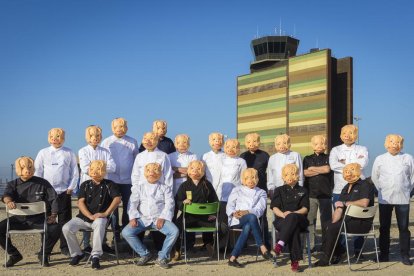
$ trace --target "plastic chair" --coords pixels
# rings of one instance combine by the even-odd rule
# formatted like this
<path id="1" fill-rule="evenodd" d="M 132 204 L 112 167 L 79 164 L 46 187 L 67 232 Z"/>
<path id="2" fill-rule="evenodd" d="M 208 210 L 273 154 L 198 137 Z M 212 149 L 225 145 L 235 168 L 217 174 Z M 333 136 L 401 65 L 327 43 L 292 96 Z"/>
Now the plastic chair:
<path id="1" fill-rule="evenodd" d="M 7 205 L 6 206 L 7 222 L 5 254 L 5 265 L 8 260 L 8 254 L 6 253 L 8 250 L 8 240 L 11 234 L 34 234 L 38 233 L 42 235 L 43 245 L 41 266 L 43 267 L 44 263 L 45 253 L 45 243 L 46 239 L 45 236 L 47 227 L 47 223 L 46 204 L 42 200 L 38 202 L 28 203 L 15 203 L 16 207 L 15 209 L 9 209 Z M 40 214 L 44 214 L 44 218 L 43 229 L 38 229 L 16 230 L 10 230 L 10 216 L 21 216 L 36 215 Z"/>
<path id="2" fill-rule="evenodd" d="M 378 269 L 380 269 L 377 244 L 376 241 L 376 235 L 374 226 L 373 222 L 371 230 L 366 233 L 349 233 L 346 228 L 345 219 L 348 217 L 364 219 L 374 219 L 377 210 L 377 206 L 367 207 L 361 207 L 353 205 L 349 205 L 346 210 L 341 225 L 335 244 L 334 248 L 335 248 L 341 235 L 345 236 L 346 247 L 348 264 L 350 270 L 352 270 L 350 261 L 348 241 L 348 237 L 352 237 L 359 236 L 367 237 L 372 236 L 374 240 L 376 256 L 377 258 Z M 357 259 L 355 263 L 358 262 L 363 250 L 365 245 L 366 240 L 365 238 L 361 249 Z M 333 250 L 330 257 L 329 262 L 330 263 L 333 256 L 334 250 Z"/>
<path id="3" fill-rule="evenodd" d="M 189 232 L 198 233 L 211 232 L 215 232 L 216 235 L 214 243 L 217 245 L 217 261 L 219 261 L 219 235 L 218 231 L 219 227 L 218 220 L 219 202 L 215 202 L 213 203 L 197 203 L 185 204 L 183 210 L 183 230 L 182 234 L 184 242 L 185 261 L 187 264 L 187 256 L 186 233 Z M 187 228 L 185 220 L 186 218 L 186 214 L 199 215 L 215 215 L 216 217 L 215 224 L 217 225 L 214 227 L 195 227 Z"/>

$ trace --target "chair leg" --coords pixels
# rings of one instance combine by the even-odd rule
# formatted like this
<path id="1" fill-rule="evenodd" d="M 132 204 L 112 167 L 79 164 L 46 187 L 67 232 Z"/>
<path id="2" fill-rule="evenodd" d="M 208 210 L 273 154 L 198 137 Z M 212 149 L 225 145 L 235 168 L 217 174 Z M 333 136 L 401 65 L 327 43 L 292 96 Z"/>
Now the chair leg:
<path id="1" fill-rule="evenodd" d="M 187 263 L 187 253 L 186 238 L 186 234 L 185 229 L 183 232 L 184 246 L 185 260 L 186 265 Z"/>
<path id="2" fill-rule="evenodd" d="M 223 259 L 226 259 L 227 248 L 228 246 L 230 235 L 230 231 L 231 233 L 230 229 L 228 229 L 226 241 L 225 248 L 224 252 Z"/>
<path id="3" fill-rule="evenodd" d="M 219 233 L 217 229 L 216 232 L 216 239 L 217 253 L 217 259 L 218 263 L 220 261 L 219 258 Z"/>
<path id="4" fill-rule="evenodd" d="M 116 235 L 116 234 L 117 233 L 113 232 L 114 245 L 116 258 L 117 264 L 118 266 L 119 264 L 119 256 L 118 245 L 118 241 Z"/>
<path id="5" fill-rule="evenodd" d="M 364 237 L 364 241 L 359 253 L 357 259 L 355 263 L 358 263 L 359 260 L 361 255 L 362 255 L 363 250 L 366 242 L 366 237 Z"/>
<path id="6" fill-rule="evenodd" d="M 4 265 L 7 269 L 6 264 L 8 260 L 8 252 L 7 254 L 8 250 L 8 240 L 10 236 L 10 235 L 7 231 L 6 235 L 6 239 L 5 252 L 4 251 L 5 257 L 5 261 Z"/>
<path id="7" fill-rule="evenodd" d="M 376 239 L 376 236 L 374 232 L 374 238 L 373 236 L 374 240 L 375 250 L 376 254 L 378 269 L 380 269 L 380 264 L 379 260 L 378 251 Z"/>
<path id="8" fill-rule="evenodd" d="M 310 233 L 308 233 L 310 232 L 306 233 L 307 247 L 308 263 L 308 267 L 311 268 L 312 266 L 311 258 L 310 237 Z"/>
<path id="9" fill-rule="evenodd" d="M 42 267 L 44 266 L 45 252 L 46 235 L 46 232 L 44 232 L 43 235 L 43 242 L 42 257 L 41 265 Z"/>
<path id="10" fill-rule="evenodd" d="M 345 232 L 345 241 L 346 245 L 347 257 L 349 269 L 352 270 L 351 267 L 349 253 L 348 238 Z"/>

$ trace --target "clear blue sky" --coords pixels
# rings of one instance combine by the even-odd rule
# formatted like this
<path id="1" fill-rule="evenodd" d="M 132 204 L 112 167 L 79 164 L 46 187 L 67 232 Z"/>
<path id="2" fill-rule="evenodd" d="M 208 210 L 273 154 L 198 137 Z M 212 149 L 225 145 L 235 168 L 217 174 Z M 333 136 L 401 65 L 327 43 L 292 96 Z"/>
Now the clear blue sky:
<path id="1" fill-rule="evenodd" d="M 412 85 L 414 68 L 413 1 L 401 1 L 201 1 L 51 0 L 0 0 L 0 178 L 10 176 L 10 165 L 18 156 L 25 155 L 35 157 L 39 149 L 47 146 L 47 131 L 53 127 L 63 127 L 67 133 L 65 145 L 77 152 L 84 144 L 84 128 L 92 123 L 102 126 L 105 137 L 111 134 L 110 123 L 114 117 L 125 117 L 129 123 L 129 135 L 141 139 L 143 132 L 150 130 L 153 119 L 166 119 L 169 124 L 168 136 L 173 138 L 178 133 L 188 133 L 192 139 L 192 151 L 200 155 L 209 149 L 207 135 L 213 131 L 220 131 L 231 137 L 236 136 L 236 77 L 249 72 L 249 65 L 253 58 L 249 44 L 257 32 L 261 36 L 274 34 L 281 21 L 283 31 L 300 39 L 299 54 L 307 52 L 314 47 L 331 48 L 335 57 L 353 56 L 354 60 L 354 114 L 360 116 L 360 143 L 369 147 L 371 160 L 384 151 L 383 143 L 386 133 L 399 133 L 406 138 L 405 151 L 414 154 L 414 137 L 412 115 L 414 95 Z"/>

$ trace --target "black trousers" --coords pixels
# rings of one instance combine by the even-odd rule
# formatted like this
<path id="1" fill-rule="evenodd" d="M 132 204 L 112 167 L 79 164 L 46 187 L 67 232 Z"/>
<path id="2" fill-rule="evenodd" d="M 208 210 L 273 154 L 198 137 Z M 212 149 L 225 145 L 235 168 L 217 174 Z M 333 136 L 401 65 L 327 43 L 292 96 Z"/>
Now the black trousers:
<path id="1" fill-rule="evenodd" d="M 43 224 L 44 216 L 42 215 L 35 218 L 29 218 L 21 217 L 16 216 L 10 217 L 10 229 L 13 230 L 43 229 L 44 225 Z M 59 224 L 48 224 L 47 227 L 46 237 L 45 244 L 45 254 L 50 255 L 52 251 L 54 246 L 59 238 L 61 234 L 61 228 Z M 0 246 L 5 250 L 6 241 L 7 219 L 0 222 Z M 20 253 L 12 243 L 10 238 L 8 241 L 8 255 L 17 255 Z M 40 251 L 42 253 L 42 247 Z"/>
<path id="2" fill-rule="evenodd" d="M 395 207 L 395 210 L 399 232 L 399 240 L 400 246 L 401 256 L 409 256 L 410 248 L 410 242 L 411 234 L 409 230 L 409 212 L 410 208 L 409 204 L 398 205 L 388 204 L 379 204 L 379 210 L 380 230 L 379 242 L 380 250 L 382 255 L 389 255 L 390 237 L 390 231 L 392 212 Z"/>
<path id="3" fill-rule="evenodd" d="M 208 216 L 199 216 L 186 215 L 186 227 L 215 227 L 215 220 L 211 221 L 208 220 Z M 213 233 L 206 232 L 202 234 L 203 244 L 213 244 L 214 238 Z M 194 233 L 185 233 L 187 240 L 187 249 L 193 246 L 195 242 L 195 237 Z M 178 229 L 181 234 L 183 230 L 183 219 L 181 214 L 177 219 L 175 223 Z M 180 251 L 181 241 L 180 235 L 176 242 L 175 249 Z"/>
<path id="4" fill-rule="evenodd" d="M 58 205 L 58 223 L 61 230 L 62 226 L 72 219 L 71 195 L 70 195 L 65 192 L 58 195 L 58 201 L 57 199 Z M 67 248 L 68 248 L 68 246 L 65 238 L 62 232 L 60 230 L 60 249 Z"/>
<path id="5" fill-rule="evenodd" d="M 305 230 L 309 224 L 308 220 L 307 220 L 306 216 L 299 214 L 295 213 L 291 213 L 285 218 L 278 218 L 273 222 L 275 227 L 278 231 L 279 239 L 288 244 L 289 248 L 290 255 L 291 261 L 297 261 L 302 259 L 302 249 L 300 236 L 300 232 Z"/>

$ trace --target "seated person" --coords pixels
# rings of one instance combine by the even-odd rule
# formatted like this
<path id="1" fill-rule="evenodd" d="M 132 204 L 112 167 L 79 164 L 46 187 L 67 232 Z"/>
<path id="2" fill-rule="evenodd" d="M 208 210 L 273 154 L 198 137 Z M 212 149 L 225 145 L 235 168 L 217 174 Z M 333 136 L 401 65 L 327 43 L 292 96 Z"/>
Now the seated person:
<path id="1" fill-rule="evenodd" d="M 267 195 L 265 191 L 257 187 L 259 179 L 257 169 L 249 168 L 243 171 L 241 175 L 242 186 L 235 187 L 231 192 L 227 202 L 226 211 L 228 218 L 228 225 L 232 228 L 243 229 L 231 253 L 231 256 L 227 265 L 240 268 L 245 266 L 237 261 L 237 259 L 240 255 L 241 251 L 245 244 L 251 231 L 258 246 L 259 246 L 263 257 L 268 260 L 274 258 L 267 249 L 262 238 L 262 233 L 259 222 L 259 218 L 263 216 L 264 212 L 266 211 Z"/>
<path id="2" fill-rule="evenodd" d="M 110 180 L 104 179 L 106 172 L 106 162 L 101 160 L 95 160 L 91 162 L 89 169 L 89 175 L 91 179 L 84 182 L 80 186 L 78 198 L 79 214 L 64 225 L 62 231 L 67 241 L 71 258 L 70 265 L 75 266 L 84 258 L 84 254 L 81 250 L 76 234 L 80 230 L 93 230 L 92 263 L 92 269 L 100 269 L 99 259 L 103 252 L 102 246 L 107 224 L 108 218 L 121 202 L 121 194 L 118 185 Z"/>
<path id="3" fill-rule="evenodd" d="M 291 264 L 291 270 L 296 273 L 299 269 L 299 262 L 302 258 L 302 249 L 300 236 L 300 232 L 305 230 L 308 226 L 307 214 L 309 209 L 309 198 L 305 188 L 304 188 L 298 183 L 299 179 L 299 174 L 298 167 L 294 164 L 287 164 L 282 169 L 282 178 L 285 184 L 275 189 L 274 194 L 270 207 L 275 215 L 275 220 L 273 223 L 278 232 L 278 240 L 274 250 L 277 256 L 282 252 L 283 247 L 287 244 L 289 245 Z"/>
<path id="4" fill-rule="evenodd" d="M 326 235 L 322 242 L 322 254 L 319 260 L 315 264 L 315 266 L 328 266 L 331 253 L 334 252 L 333 263 L 339 262 L 341 256 L 345 251 L 342 244 L 338 241 L 335 249 L 334 247 L 342 222 L 346 208 L 350 205 L 354 205 L 362 207 L 373 206 L 374 200 L 374 189 L 373 185 L 369 184 L 365 181 L 360 179 L 361 173 L 361 166 L 357 163 L 350 163 L 343 168 L 343 178 L 348 183 L 343 189 L 339 197 L 339 199 L 335 204 L 335 210 L 333 215 L 332 222 L 328 224 L 326 231 Z M 349 218 L 345 221 L 347 229 L 350 233 L 366 233 L 372 228 L 372 219 Z"/>
<path id="5" fill-rule="evenodd" d="M 175 207 L 174 200 L 172 193 L 172 187 L 163 183 L 161 176 L 162 172 L 161 165 L 157 163 L 148 163 L 144 169 L 144 174 L 146 181 L 143 181 L 140 185 L 136 185 L 132 192 L 128 206 L 129 224 L 122 230 L 122 235 L 134 251 L 140 255 L 137 265 L 141 266 L 150 261 L 152 257 L 150 252 L 139 238 L 138 234 L 149 229 L 157 230 L 166 236 L 162 248 L 159 252 L 156 264 L 162 268 L 170 268 L 170 265 L 168 264 L 170 252 L 179 234 L 177 227 L 171 222 Z"/>
<path id="6" fill-rule="evenodd" d="M 20 157 L 15 162 L 16 175 L 20 177 L 7 183 L 2 200 L 9 209 L 16 209 L 15 203 L 29 203 L 41 201 L 46 201 L 48 219 L 47 220 L 47 229 L 45 245 L 45 256 L 43 266 L 49 266 L 49 258 L 54 246 L 59 238 L 61 231 L 60 226 L 56 224 L 56 220 L 58 209 L 57 195 L 54 189 L 48 181 L 42 178 L 34 176 L 34 161 L 29 157 Z M 23 216 L 14 216 L 10 217 L 10 230 L 44 229 L 44 213 L 39 215 Z M 8 252 L 9 258 L 4 267 L 11 267 L 24 258 L 9 239 L 8 242 Z M 0 221 L 0 246 L 5 250 L 7 225 L 7 219 Z M 41 249 L 38 256 L 40 263 L 42 263 L 42 257 L 43 249 Z"/>
<path id="7" fill-rule="evenodd" d="M 179 210 L 183 211 L 184 204 L 199 203 L 206 203 L 219 202 L 215 191 L 211 183 L 205 178 L 205 166 L 203 162 L 195 160 L 190 162 L 187 169 L 188 179 L 184 182 L 183 182 L 178 190 L 175 200 Z M 215 223 L 216 217 L 212 215 L 198 215 L 186 214 L 186 227 L 215 227 Z M 213 253 L 213 233 L 205 232 L 207 233 L 202 233 L 203 242 L 211 256 Z M 178 260 L 180 256 L 181 239 L 179 237 L 175 244 L 175 249 L 174 260 Z M 195 236 L 190 233 L 186 233 L 187 239 L 187 246 L 188 248 L 193 246 L 195 242 Z M 176 224 L 181 234 L 183 227 L 182 213 L 177 219 Z"/>

